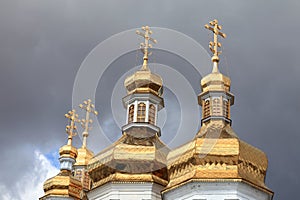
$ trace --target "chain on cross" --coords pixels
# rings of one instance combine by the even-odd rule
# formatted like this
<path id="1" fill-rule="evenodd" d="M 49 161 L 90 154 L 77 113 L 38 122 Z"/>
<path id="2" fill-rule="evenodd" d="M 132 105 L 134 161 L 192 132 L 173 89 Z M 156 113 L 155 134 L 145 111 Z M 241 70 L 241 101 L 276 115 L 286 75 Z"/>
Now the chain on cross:
<path id="1" fill-rule="evenodd" d="M 214 41 L 209 43 L 209 47 L 212 52 L 214 56 L 213 57 L 213 61 L 219 61 L 219 57 L 218 56 L 223 52 L 219 51 L 218 52 L 218 47 L 220 47 L 222 46 L 220 42 L 218 42 L 218 35 L 219 35 L 224 38 L 226 38 L 226 34 L 219 31 L 222 29 L 222 26 L 218 24 L 218 20 L 215 19 L 215 20 L 209 22 L 209 26 L 207 23 L 205 26 L 205 28 L 213 32 L 214 34 Z"/>
<path id="2" fill-rule="evenodd" d="M 147 70 L 148 68 L 147 64 L 148 58 L 151 54 L 152 53 L 147 50 L 150 48 L 152 48 L 152 44 L 149 43 L 149 41 L 153 42 L 155 45 L 157 42 L 158 41 L 154 39 L 149 36 L 153 33 L 152 32 L 149 27 L 150 26 L 144 26 L 140 29 L 142 29 L 142 32 L 138 30 L 136 30 L 136 34 L 140 35 L 140 36 L 144 37 L 145 40 L 144 43 L 141 43 L 140 46 L 141 49 L 144 54 L 143 60 L 144 60 L 142 68 L 143 70 Z"/>
<path id="3" fill-rule="evenodd" d="M 72 143 L 72 137 L 76 135 L 77 134 L 76 129 L 77 131 L 77 128 L 75 124 L 75 122 L 79 122 L 78 118 L 78 114 L 76 114 L 76 112 L 74 109 L 65 114 L 65 117 L 69 119 L 70 120 L 68 125 L 66 127 L 66 131 L 68 135 L 68 145 L 71 145 Z"/>
<path id="4" fill-rule="evenodd" d="M 92 127 L 88 126 L 92 123 L 93 123 L 92 119 L 90 119 L 90 113 L 92 113 L 97 116 L 98 114 L 98 113 L 95 109 L 95 107 L 91 100 L 89 99 L 87 100 L 85 100 L 82 105 L 81 103 L 79 106 L 80 108 L 86 111 L 86 114 L 85 119 L 81 119 L 80 121 L 81 125 L 83 128 L 84 129 L 83 134 L 83 147 L 86 147 L 87 138 L 88 134 L 88 131 L 91 130 Z"/>

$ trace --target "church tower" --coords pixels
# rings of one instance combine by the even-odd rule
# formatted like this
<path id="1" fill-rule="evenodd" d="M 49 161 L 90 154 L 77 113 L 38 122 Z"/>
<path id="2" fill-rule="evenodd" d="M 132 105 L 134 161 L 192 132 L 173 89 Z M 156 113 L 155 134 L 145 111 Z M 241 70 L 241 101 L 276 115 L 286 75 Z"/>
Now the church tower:
<path id="1" fill-rule="evenodd" d="M 127 111 L 127 118 L 126 125 L 122 127 L 122 132 L 133 135 L 139 135 L 139 137 L 150 137 L 156 135 L 161 136 L 160 128 L 156 126 L 157 122 L 157 112 L 164 107 L 164 103 L 163 98 L 161 98 L 163 88 L 162 85 L 162 80 L 160 76 L 151 72 L 148 66 L 148 57 L 150 54 L 147 50 L 153 46 L 148 42 L 151 41 L 156 44 L 156 40 L 151 38 L 150 36 L 152 32 L 148 26 L 142 28 L 145 33 L 141 33 L 139 30 L 135 32 L 145 38 L 145 42 L 140 45 L 144 54 L 142 68 L 136 72 L 132 75 L 126 78 L 124 84 L 127 90 L 128 95 L 123 98 L 123 104 Z"/>
<path id="2" fill-rule="evenodd" d="M 65 145 L 59 149 L 60 159 L 59 157 L 60 165 L 60 172 L 56 176 L 49 179 L 45 181 L 44 185 L 44 189 L 45 195 L 39 199 L 41 200 L 80 200 L 83 196 L 82 189 L 82 185 L 80 181 L 72 175 L 73 165 L 78 154 L 76 148 L 72 146 L 72 138 L 74 135 L 74 130 L 76 130 L 75 122 L 78 121 L 78 116 L 74 110 L 73 110 L 64 115 L 66 118 L 70 119 L 70 124 L 66 126 L 66 131 L 68 135 L 68 140 L 67 145 Z"/>
<path id="3" fill-rule="evenodd" d="M 142 67 L 132 75 L 126 78 L 124 84 L 127 91 L 127 95 L 123 99 L 124 106 L 127 112 L 126 123 L 122 128 L 122 136 L 113 144 L 98 154 L 90 160 L 88 167 L 88 171 L 92 180 L 92 187 L 88 195 L 88 200 L 108 200 L 112 199 L 133 200 L 140 200 L 144 199 L 161 200 L 161 191 L 168 183 L 168 178 L 166 162 L 166 158 L 169 150 L 159 138 L 161 134 L 160 129 L 157 125 L 157 112 L 164 107 L 162 95 L 163 88 L 162 84 L 162 80 L 160 76 L 151 72 L 148 66 L 149 49 L 151 46 L 150 41 L 156 44 L 156 41 L 149 36 L 153 33 L 148 26 L 142 28 L 142 32 L 138 31 L 136 33 L 144 38 L 145 42 L 140 45 L 144 55 Z"/>
<path id="4" fill-rule="evenodd" d="M 230 78 L 220 73 L 218 66 L 220 53 L 217 48 L 222 46 L 218 41 L 218 35 L 224 38 L 227 36 L 220 31 L 222 27 L 219 25 L 217 20 L 214 20 L 204 27 L 214 32 L 214 41 L 208 44 L 213 54 L 212 59 L 213 68 L 212 72 L 201 80 L 201 87 L 202 91 L 198 98 L 200 106 L 202 106 L 202 113 L 201 128 L 193 140 L 170 152 L 168 156 L 168 161 L 169 183 L 162 193 L 164 200 L 179 200 L 183 199 L 190 200 L 198 199 L 209 200 L 272 200 L 273 193 L 265 184 L 265 179 L 268 163 L 266 155 L 260 150 L 239 139 L 231 127 L 230 107 L 234 102 L 234 96 L 230 92 L 230 87 L 231 83 Z"/>

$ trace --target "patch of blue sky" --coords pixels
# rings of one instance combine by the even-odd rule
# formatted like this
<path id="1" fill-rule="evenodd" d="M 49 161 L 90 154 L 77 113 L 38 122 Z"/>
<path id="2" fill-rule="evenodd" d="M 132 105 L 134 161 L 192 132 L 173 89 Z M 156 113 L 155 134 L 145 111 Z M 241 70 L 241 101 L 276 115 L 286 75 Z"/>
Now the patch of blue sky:
<path id="1" fill-rule="evenodd" d="M 58 151 L 54 150 L 56 151 L 52 151 L 46 154 L 45 153 L 45 157 L 49 160 L 52 165 L 58 169 L 59 169 L 60 165 L 59 160 L 59 155 Z"/>

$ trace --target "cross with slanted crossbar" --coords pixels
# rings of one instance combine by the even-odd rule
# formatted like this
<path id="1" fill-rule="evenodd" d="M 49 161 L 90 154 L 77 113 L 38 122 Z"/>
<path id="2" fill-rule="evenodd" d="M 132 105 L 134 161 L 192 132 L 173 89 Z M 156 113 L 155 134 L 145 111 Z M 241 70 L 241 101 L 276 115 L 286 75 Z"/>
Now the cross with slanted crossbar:
<path id="1" fill-rule="evenodd" d="M 222 27 L 221 25 L 218 25 L 218 20 L 215 19 L 215 20 L 209 22 L 209 26 L 207 23 L 205 26 L 206 29 L 211 30 L 214 34 L 214 41 L 209 43 L 209 47 L 213 54 L 215 58 L 215 62 L 216 60 L 218 63 L 219 59 L 218 57 L 221 53 L 221 51 L 218 51 L 218 47 L 220 47 L 222 46 L 220 42 L 218 42 L 218 35 L 219 35 L 224 38 L 226 38 L 226 34 L 219 31 L 223 28 Z"/>

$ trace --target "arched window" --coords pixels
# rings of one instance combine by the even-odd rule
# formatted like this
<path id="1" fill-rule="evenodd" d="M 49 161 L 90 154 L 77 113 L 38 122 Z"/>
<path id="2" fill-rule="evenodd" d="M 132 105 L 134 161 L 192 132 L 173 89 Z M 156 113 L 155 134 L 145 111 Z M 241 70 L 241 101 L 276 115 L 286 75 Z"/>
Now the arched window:
<path id="1" fill-rule="evenodd" d="M 154 105 L 152 103 L 149 107 L 149 119 L 148 117 L 149 121 L 150 124 L 155 124 L 155 113 L 156 109 Z"/>
<path id="2" fill-rule="evenodd" d="M 223 102 L 223 113 L 224 117 L 229 118 L 229 104 L 228 100 L 224 99 Z"/>
<path id="3" fill-rule="evenodd" d="M 145 122 L 146 105 L 143 103 L 139 103 L 138 105 L 137 118 L 137 122 Z"/>
<path id="4" fill-rule="evenodd" d="M 210 116 L 210 100 L 206 99 L 208 100 L 205 100 L 203 108 L 203 118 L 206 118 Z"/>
<path id="5" fill-rule="evenodd" d="M 128 123 L 132 123 L 134 118 L 134 105 L 132 105 L 129 107 L 128 118 Z"/>
<path id="6" fill-rule="evenodd" d="M 213 99 L 212 111 L 212 115 L 217 116 L 221 116 L 222 112 L 221 114 L 221 108 L 222 110 L 221 105 L 221 101 L 219 97 Z"/>

